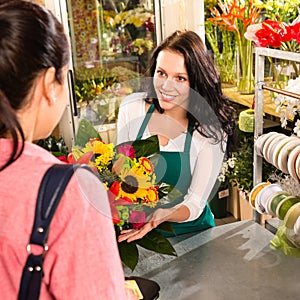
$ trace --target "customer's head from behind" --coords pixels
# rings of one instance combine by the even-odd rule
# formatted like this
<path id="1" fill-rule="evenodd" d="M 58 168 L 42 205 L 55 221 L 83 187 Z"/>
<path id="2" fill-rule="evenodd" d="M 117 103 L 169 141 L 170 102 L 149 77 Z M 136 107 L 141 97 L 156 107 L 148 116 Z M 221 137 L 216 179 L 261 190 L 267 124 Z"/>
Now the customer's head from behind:
<path id="1" fill-rule="evenodd" d="M 0 138 L 11 138 L 13 142 L 11 156 L 4 166 L 0 166 L 0 170 L 12 163 L 22 153 L 24 141 L 32 141 L 49 136 L 62 116 L 68 100 L 67 76 L 69 60 L 69 45 L 62 26 L 52 14 L 44 8 L 31 2 L 18 0 L 1 1 L 0 1 L 0 122 Z M 19 147 L 19 140 L 23 141 Z"/>

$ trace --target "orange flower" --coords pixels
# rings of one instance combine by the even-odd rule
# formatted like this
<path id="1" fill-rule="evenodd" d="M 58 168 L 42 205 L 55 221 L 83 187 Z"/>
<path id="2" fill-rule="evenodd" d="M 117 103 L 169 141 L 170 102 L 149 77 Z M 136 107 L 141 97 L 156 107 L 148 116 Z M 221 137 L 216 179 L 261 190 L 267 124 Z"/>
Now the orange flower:
<path id="1" fill-rule="evenodd" d="M 139 159 L 139 162 L 140 164 L 148 174 L 152 173 L 154 171 L 154 167 L 152 163 L 148 158 L 144 157 L 143 157 Z"/>
<path id="2" fill-rule="evenodd" d="M 154 207 L 158 200 L 158 194 L 157 190 L 153 187 L 151 187 L 147 189 L 147 196 L 144 198 L 143 203 L 144 203 L 150 206 Z"/>
<path id="3" fill-rule="evenodd" d="M 242 38 L 244 33 L 249 25 L 256 23 L 260 15 L 261 10 L 253 5 L 253 0 L 250 0 L 242 6 L 238 0 L 223 0 L 223 2 L 220 0 L 218 2 L 218 8 L 211 9 L 211 14 L 215 17 L 207 19 L 216 25 L 224 26 L 225 29 L 229 31 L 234 31 Z"/>

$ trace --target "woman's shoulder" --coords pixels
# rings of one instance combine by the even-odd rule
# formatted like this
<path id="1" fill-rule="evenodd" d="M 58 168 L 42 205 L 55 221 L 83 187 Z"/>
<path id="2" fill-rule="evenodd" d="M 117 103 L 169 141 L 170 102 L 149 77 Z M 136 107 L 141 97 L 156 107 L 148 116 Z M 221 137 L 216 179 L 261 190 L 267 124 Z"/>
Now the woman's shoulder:
<path id="1" fill-rule="evenodd" d="M 195 130 L 194 129 L 193 134 L 192 143 L 198 153 L 202 151 L 202 150 L 212 149 L 219 151 L 225 146 L 226 146 L 226 143 L 227 139 L 224 133 L 225 132 L 220 133 L 220 137 L 219 135 L 217 142 L 215 139 L 203 136 L 199 131 Z M 222 133 L 224 135 L 223 138 L 221 137 Z"/>

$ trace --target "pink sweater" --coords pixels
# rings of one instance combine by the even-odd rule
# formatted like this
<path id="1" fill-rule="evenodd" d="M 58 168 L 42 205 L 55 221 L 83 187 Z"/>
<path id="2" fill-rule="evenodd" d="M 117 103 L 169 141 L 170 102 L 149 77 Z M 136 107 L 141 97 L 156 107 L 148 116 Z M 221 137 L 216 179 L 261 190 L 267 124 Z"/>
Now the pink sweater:
<path id="1" fill-rule="evenodd" d="M 40 299 L 90 299 L 126 299 L 124 285 L 124 276 L 117 248 L 116 240 L 105 190 L 97 178 L 85 170 L 78 170 L 71 180 L 52 221 L 48 241 L 49 249 L 44 262 L 44 274 Z M 30 143 L 26 143 L 24 152 L 18 160 L 0 173 L 0 299 L 17 299 L 21 276 L 23 267 L 27 258 L 26 246 L 28 242 L 33 222 L 37 193 L 43 175 L 48 167 L 54 163 L 59 163 L 56 158 L 40 147 Z M 0 139 L 0 164 L 10 151 L 10 140 Z"/>

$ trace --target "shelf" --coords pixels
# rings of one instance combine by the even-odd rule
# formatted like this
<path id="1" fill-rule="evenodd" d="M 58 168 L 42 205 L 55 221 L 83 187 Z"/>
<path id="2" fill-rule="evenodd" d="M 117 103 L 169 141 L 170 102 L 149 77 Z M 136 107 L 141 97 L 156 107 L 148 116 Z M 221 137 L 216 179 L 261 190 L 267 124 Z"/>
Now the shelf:
<path id="1" fill-rule="evenodd" d="M 276 49 L 262 48 L 256 48 L 255 51 L 255 100 L 256 98 L 255 107 L 255 120 L 254 141 L 263 133 L 263 115 L 266 110 L 266 103 L 269 103 L 266 97 L 267 90 L 263 88 L 266 86 L 266 80 L 264 72 L 265 68 L 265 57 L 267 56 L 279 59 L 292 61 L 296 62 L 300 62 L 300 53 L 295 53 Z M 262 166 L 263 162 L 261 157 L 256 153 L 254 153 L 253 166 L 253 186 L 257 185 L 258 183 L 262 181 Z M 255 210 L 254 219 L 256 222 L 260 222 L 261 215 Z M 277 93 L 282 93 L 279 89 Z"/>
<path id="2" fill-rule="evenodd" d="M 254 98 L 254 94 L 244 95 L 239 93 L 236 86 L 227 85 L 223 84 L 222 87 L 223 92 L 231 101 L 235 103 L 240 104 L 249 108 L 251 109 Z M 272 99 L 271 99 L 270 95 L 268 91 L 264 91 L 264 113 L 268 114 L 275 117 L 279 117 L 279 115 L 276 111 L 276 106 Z"/>

